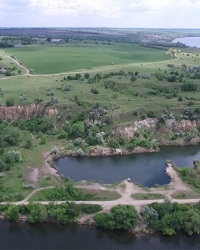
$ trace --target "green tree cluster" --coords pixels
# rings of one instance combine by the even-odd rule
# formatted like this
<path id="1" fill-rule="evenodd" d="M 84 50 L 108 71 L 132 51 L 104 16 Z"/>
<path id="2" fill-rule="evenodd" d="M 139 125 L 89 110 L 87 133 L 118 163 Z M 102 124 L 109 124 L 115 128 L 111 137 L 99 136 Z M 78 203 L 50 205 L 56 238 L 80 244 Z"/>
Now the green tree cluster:
<path id="1" fill-rule="evenodd" d="M 98 226 L 103 228 L 104 229 L 124 229 L 130 231 L 137 225 L 138 220 L 138 216 L 137 212 L 134 207 L 130 206 L 119 205 L 114 207 L 113 207 L 110 212 L 111 213 L 99 213 L 94 216 L 94 219 L 97 225 Z"/>
<path id="2" fill-rule="evenodd" d="M 77 219 L 77 217 L 83 214 L 97 213 L 98 212 L 102 210 L 101 206 L 97 205 L 78 204 L 72 203 L 65 203 L 58 205 L 51 203 L 48 205 L 44 205 L 35 203 L 31 203 L 27 205 L 20 205 L 20 206 L 12 204 L 10 205 L 0 205 L 0 213 L 5 215 L 9 220 L 18 221 L 21 215 L 26 215 L 29 223 L 34 223 L 49 222 L 54 223 L 58 222 L 63 224 L 73 222 Z"/>
<path id="3" fill-rule="evenodd" d="M 171 235 L 176 234 L 177 231 L 183 229 L 187 234 L 191 235 L 194 233 L 200 234 L 200 204 L 190 206 L 190 205 L 175 203 L 171 203 L 170 201 L 166 201 L 160 204 L 158 203 L 154 203 L 148 206 L 144 206 L 141 210 L 141 215 L 148 225 L 150 229 L 161 232 L 166 235 Z"/>

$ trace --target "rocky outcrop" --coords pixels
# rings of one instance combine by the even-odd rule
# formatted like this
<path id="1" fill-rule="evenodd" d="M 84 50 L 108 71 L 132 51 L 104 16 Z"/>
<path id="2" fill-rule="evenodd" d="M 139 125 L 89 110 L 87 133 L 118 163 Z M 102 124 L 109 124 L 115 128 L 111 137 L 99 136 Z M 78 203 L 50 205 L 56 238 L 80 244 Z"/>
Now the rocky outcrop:
<path id="1" fill-rule="evenodd" d="M 113 155 L 125 155 L 137 153 L 150 153 L 159 151 L 157 149 L 149 148 L 144 148 L 138 147 L 131 150 L 120 149 L 106 148 L 98 146 L 94 146 L 89 152 L 85 152 L 84 156 L 89 157 L 101 157 Z M 75 151 L 72 152 L 67 152 L 66 155 L 69 156 L 77 156 Z"/>
<path id="2" fill-rule="evenodd" d="M 174 119 L 167 119 L 165 122 L 165 126 L 163 126 L 163 131 L 170 131 L 177 132 L 181 131 L 185 132 L 193 130 L 197 128 L 200 124 L 199 122 L 195 120 L 196 121 L 184 120 L 186 119 L 178 120 L 178 121 Z"/>
<path id="3" fill-rule="evenodd" d="M 55 116 L 58 114 L 58 110 L 56 109 L 51 109 L 41 104 L 30 104 L 32 105 L 22 106 L 16 106 L 10 107 L 4 106 L 0 106 L 0 118 L 6 121 L 14 121 L 18 119 L 25 119 L 30 118 L 33 116 Z"/>
<path id="4" fill-rule="evenodd" d="M 151 130 L 156 128 L 157 120 L 158 119 L 148 118 L 144 120 L 135 121 L 133 124 L 133 125 L 126 127 L 117 127 L 117 128 L 112 130 L 111 133 L 112 135 L 117 136 L 123 136 L 129 138 L 129 139 L 133 137 L 136 132 L 141 129 L 149 129 Z"/>
<path id="5" fill-rule="evenodd" d="M 158 128 L 158 120 L 153 118 L 149 118 L 142 120 L 133 122 L 133 125 L 129 126 L 118 127 L 112 130 L 111 133 L 114 136 L 123 136 L 129 138 L 129 139 L 133 137 L 137 131 L 142 130 L 140 129 L 145 130 L 156 131 Z M 181 132 L 179 131 L 186 132 L 191 131 L 195 129 L 199 126 L 200 126 L 200 122 L 195 120 L 196 121 L 186 120 L 184 119 L 180 120 L 170 119 L 166 119 L 164 124 L 160 127 L 160 128 L 164 134 L 170 131 L 175 132 Z"/>

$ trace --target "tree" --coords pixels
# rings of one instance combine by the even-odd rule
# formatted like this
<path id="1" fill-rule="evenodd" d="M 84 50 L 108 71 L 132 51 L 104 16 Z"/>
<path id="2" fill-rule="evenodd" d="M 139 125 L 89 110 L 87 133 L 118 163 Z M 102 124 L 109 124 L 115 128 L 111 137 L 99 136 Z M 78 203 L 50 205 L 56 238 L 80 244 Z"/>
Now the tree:
<path id="1" fill-rule="evenodd" d="M 38 204 L 30 204 L 29 208 L 30 212 L 28 216 L 28 220 L 30 223 L 45 222 L 47 221 L 47 214 L 46 207 L 44 205 Z"/>
<path id="2" fill-rule="evenodd" d="M 68 133 L 73 136 L 78 137 L 83 135 L 85 131 L 85 128 L 83 122 L 78 122 L 74 123 L 70 128 L 69 126 L 69 130 Z"/>
<path id="3" fill-rule="evenodd" d="M 87 80 L 88 79 L 90 78 L 90 74 L 89 73 L 85 73 L 84 76 Z"/>
<path id="4" fill-rule="evenodd" d="M 181 91 L 189 92 L 193 92 L 197 90 L 197 85 L 193 83 L 185 83 L 181 85 Z"/>
<path id="5" fill-rule="evenodd" d="M 119 148 L 120 146 L 118 140 L 114 138 L 110 138 L 108 142 L 108 146 L 111 148 Z"/>
<path id="6" fill-rule="evenodd" d="M 183 223 L 183 227 L 184 231 L 190 235 L 192 235 L 194 233 L 200 234 L 200 214 L 196 211 L 190 210 L 186 213 L 185 217 L 185 221 Z"/>
<path id="7" fill-rule="evenodd" d="M 5 100 L 5 105 L 9 107 L 14 106 L 15 102 L 14 98 L 12 97 L 10 98 Z"/>
<path id="8" fill-rule="evenodd" d="M 17 146 L 19 144 L 21 137 L 21 133 L 19 129 L 17 128 L 9 127 L 6 134 L 4 138 L 4 141 L 8 143 L 10 147 L 11 146 Z"/>
<path id="9" fill-rule="evenodd" d="M 134 207 L 131 206 L 127 206 L 119 205 L 117 206 L 112 208 L 111 211 L 111 212 L 113 215 L 115 223 L 115 228 L 118 229 L 124 229 L 129 230 L 129 231 L 135 227 L 138 221 L 138 216 L 137 212 Z"/>
<path id="10" fill-rule="evenodd" d="M 12 204 L 10 205 L 9 206 L 6 212 L 6 217 L 11 220 L 16 221 L 20 220 L 19 219 L 19 209 L 17 205 Z"/>
<path id="11" fill-rule="evenodd" d="M 181 172 L 182 176 L 186 176 L 187 175 L 191 172 L 191 168 L 188 166 L 184 166 L 186 167 L 183 167 Z"/>
<path id="12" fill-rule="evenodd" d="M 130 206 L 119 205 L 112 208 L 110 213 L 107 214 L 103 213 L 95 215 L 94 219 L 97 225 L 105 229 L 124 229 L 130 231 L 137 225 L 138 220 L 138 216 L 137 212 L 134 207 Z"/>

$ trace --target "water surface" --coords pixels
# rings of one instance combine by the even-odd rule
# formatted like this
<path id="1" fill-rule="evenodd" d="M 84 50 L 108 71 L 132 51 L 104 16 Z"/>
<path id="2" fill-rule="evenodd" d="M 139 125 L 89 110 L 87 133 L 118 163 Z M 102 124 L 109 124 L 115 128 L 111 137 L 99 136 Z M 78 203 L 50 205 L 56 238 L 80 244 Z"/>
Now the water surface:
<path id="1" fill-rule="evenodd" d="M 156 184 L 162 185 L 164 184 L 168 184 L 170 180 L 168 176 L 165 173 L 165 163 L 168 158 L 173 161 L 180 167 L 188 165 L 192 167 L 194 159 L 200 159 L 200 145 L 197 146 L 177 147 L 162 147 L 159 153 L 154 153 L 136 154 L 121 156 L 113 156 L 92 158 L 82 157 L 84 158 L 70 157 L 66 157 L 60 158 L 55 162 L 58 169 L 58 174 L 62 174 L 65 176 L 67 176 L 76 181 L 85 180 L 93 180 L 99 182 L 101 181 L 107 184 L 122 181 L 123 179 L 130 178 L 133 182 L 141 184 L 150 187 Z"/>
<path id="2" fill-rule="evenodd" d="M 7 221 L 0 221 L 0 249 L 200 249 L 200 237 L 196 235 L 190 237 L 183 233 L 180 233 L 175 236 L 169 237 L 161 235 L 152 235 L 140 234 L 136 235 L 123 231 L 104 231 L 93 226 L 60 225 L 42 224 L 33 225 L 26 223 L 22 224 L 18 223 L 10 223 Z"/>
<path id="3" fill-rule="evenodd" d="M 172 42 L 176 43 L 179 42 L 184 44 L 190 47 L 195 47 L 200 48 L 200 37 L 185 37 L 183 38 L 178 38 L 172 41 Z"/>

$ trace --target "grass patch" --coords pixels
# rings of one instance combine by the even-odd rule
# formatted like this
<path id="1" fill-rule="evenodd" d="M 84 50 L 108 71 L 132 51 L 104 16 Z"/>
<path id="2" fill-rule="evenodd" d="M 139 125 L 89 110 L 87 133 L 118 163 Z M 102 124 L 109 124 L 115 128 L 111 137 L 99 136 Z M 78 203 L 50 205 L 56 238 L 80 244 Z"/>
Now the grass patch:
<path id="1" fill-rule="evenodd" d="M 165 199 L 165 195 L 160 194 L 156 193 L 135 193 L 137 194 L 132 194 L 131 197 L 136 200 L 148 200 Z"/>
<path id="2" fill-rule="evenodd" d="M 114 191 L 102 190 L 86 189 L 81 189 L 83 193 L 87 194 L 91 194 L 94 195 L 94 200 L 104 200 L 106 201 L 119 199 L 121 196 L 118 192 Z"/>
<path id="3" fill-rule="evenodd" d="M 90 200 L 95 200 L 93 201 L 104 200 L 106 201 L 111 200 L 115 200 L 121 197 L 117 192 L 112 191 L 98 190 L 81 189 L 83 188 L 79 189 L 78 189 L 81 193 L 80 201 L 81 200 Z M 43 201 L 52 200 L 52 198 L 55 192 L 55 189 L 46 189 L 48 190 L 43 190 L 38 192 L 33 196 L 30 199 L 30 201 Z M 72 200 L 72 198 L 69 198 L 68 200 Z M 73 200 L 78 200 L 80 199 L 74 199 L 73 197 Z M 55 201 L 57 199 L 56 197 Z M 67 200 L 67 199 L 63 199 L 66 200 Z M 61 200 L 63 200 L 62 198 Z"/>
<path id="4" fill-rule="evenodd" d="M 180 192 L 182 191 L 174 193 L 170 196 L 173 198 L 178 199 L 196 199 L 200 198 L 200 194 L 193 192 Z"/>
<path id="5" fill-rule="evenodd" d="M 26 46 L 18 48 L 9 48 L 5 50 L 11 55 L 12 53 L 19 61 L 25 65 L 30 69 L 34 69 L 35 72 L 39 74 L 48 74 L 65 72 L 85 68 L 89 68 L 108 65 L 113 65 L 129 63 L 139 63 L 148 62 L 161 61 L 169 59 L 164 53 L 159 50 L 148 48 L 141 47 L 137 45 L 133 46 L 128 44 L 120 44 L 113 46 L 106 46 L 98 45 L 88 46 L 80 44 L 72 45 L 61 45 L 63 46 L 50 45 Z"/>

